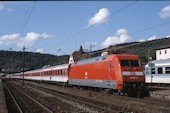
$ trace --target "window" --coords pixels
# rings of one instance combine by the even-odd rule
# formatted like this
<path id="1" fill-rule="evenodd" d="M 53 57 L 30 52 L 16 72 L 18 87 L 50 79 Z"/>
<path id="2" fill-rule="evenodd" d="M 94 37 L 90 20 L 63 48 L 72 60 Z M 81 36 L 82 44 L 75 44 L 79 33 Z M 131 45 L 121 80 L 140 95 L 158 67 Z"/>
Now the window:
<path id="1" fill-rule="evenodd" d="M 61 70 L 61 76 L 63 74 L 63 70 Z"/>
<path id="2" fill-rule="evenodd" d="M 170 74 L 170 67 L 165 67 L 165 72 L 166 74 Z"/>
<path id="3" fill-rule="evenodd" d="M 60 75 L 60 70 L 58 70 L 58 75 Z"/>
<path id="4" fill-rule="evenodd" d="M 165 54 L 167 54 L 167 51 L 165 49 Z"/>
<path id="5" fill-rule="evenodd" d="M 122 67 L 130 67 L 129 61 L 127 60 L 121 60 L 120 62 Z"/>
<path id="6" fill-rule="evenodd" d="M 161 55 L 161 51 L 159 51 L 160 56 Z"/>
<path id="7" fill-rule="evenodd" d="M 137 60 L 130 60 L 130 63 L 132 67 L 141 67 L 139 65 L 139 61 Z"/>
<path id="8" fill-rule="evenodd" d="M 162 74 L 163 72 L 163 71 L 162 67 L 158 67 L 158 74 Z"/>
<path id="9" fill-rule="evenodd" d="M 152 70 L 152 74 L 155 74 L 155 68 L 150 69 Z"/>
<path id="10" fill-rule="evenodd" d="M 110 62 L 110 68 L 113 68 L 113 64 L 114 63 Z"/>
<path id="11" fill-rule="evenodd" d="M 139 62 L 138 60 L 121 60 L 120 62 L 122 67 L 140 67 Z"/>

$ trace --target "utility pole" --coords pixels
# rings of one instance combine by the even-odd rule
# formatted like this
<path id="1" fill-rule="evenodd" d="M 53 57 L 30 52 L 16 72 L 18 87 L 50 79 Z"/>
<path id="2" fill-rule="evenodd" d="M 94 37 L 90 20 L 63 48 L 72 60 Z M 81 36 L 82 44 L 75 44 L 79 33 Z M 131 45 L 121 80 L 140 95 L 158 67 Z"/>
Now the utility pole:
<path id="1" fill-rule="evenodd" d="M 153 63 L 152 62 L 152 57 L 150 57 L 150 49 L 148 49 L 148 64 L 150 68 L 151 81 L 151 91 L 152 89 L 152 83 L 153 79 L 152 70 Z"/>
<path id="2" fill-rule="evenodd" d="M 11 53 L 10 64 L 10 74 L 12 74 L 12 48 L 10 48 Z"/>
<path id="3" fill-rule="evenodd" d="M 22 64 L 23 72 L 23 76 L 22 74 L 23 82 L 23 86 L 25 86 L 24 79 L 24 72 L 25 64 L 25 60 L 24 56 L 25 50 L 26 49 L 24 45 L 23 48 L 23 52 L 22 56 L 23 66 Z"/>

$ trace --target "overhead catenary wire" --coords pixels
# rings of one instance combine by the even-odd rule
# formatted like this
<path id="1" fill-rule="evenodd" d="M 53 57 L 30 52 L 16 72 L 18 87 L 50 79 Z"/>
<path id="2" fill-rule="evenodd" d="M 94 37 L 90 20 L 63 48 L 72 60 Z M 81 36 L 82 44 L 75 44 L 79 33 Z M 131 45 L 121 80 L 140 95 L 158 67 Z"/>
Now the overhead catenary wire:
<path id="1" fill-rule="evenodd" d="M 28 17 L 29 10 L 31 7 L 31 3 L 30 3 L 26 11 L 24 18 L 23 17 L 19 30 L 20 34 L 23 28 L 23 26 L 25 22 Z"/>
<path id="2" fill-rule="evenodd" d="M 144 32 L 150 30 L 160 27 L 165 25 L 170 24 L 170 20 L 169 22 L 167 22 L 155 25 L 148 28 L 148 27 L 135 32 L 127 34 L 131 36 L 136 34 Z"/>
<path id="3" fill-rule="evenodd" d="M 92 25 L 86 28 L 79 31 L 71 36 L 67 38 L 65 38 L 65 39 L 50 47 L 48 48 L 51 50 L 53 49 L 50 49 L 65 42 L 74 38 L 76 38 L 74 37 L 85 31 L 96 25 L 95 23 L 94 25 Z M 105 18 L 103 19 L 107 19 L 120 12 L 133 5 L 137 2 L 137 1 L 137 0 L 130 3 L 116 11 Z"/>
<path id="4" fill-rule="evenodd" d="M 28 22 L 28 20 L 29 20 L 34 9 L 36 4 L 36 1 L 35 1 L 33 6 L 28 16 L 28 18 L 27 18 L 23 27 L 21 30 L 20 34 L 22 34 Z"/>
<path id="5" fill-rule="evenodd" d="M 23 20 L 20 26 L 20 31 L 19 31 L 20 37 L 21 37 L 27 25 L 30 18 L 32 14 L 36 4 L 36 1 L 34 3 L 31 9 L 30 9 L 31 5 L 28 8 L 23 19 Z M 20 39 L 19 37 L 18 40 L 16 41 L 16 46 L 18 43 Z M 30 11 L 29 11 L 30 10 Z"/>

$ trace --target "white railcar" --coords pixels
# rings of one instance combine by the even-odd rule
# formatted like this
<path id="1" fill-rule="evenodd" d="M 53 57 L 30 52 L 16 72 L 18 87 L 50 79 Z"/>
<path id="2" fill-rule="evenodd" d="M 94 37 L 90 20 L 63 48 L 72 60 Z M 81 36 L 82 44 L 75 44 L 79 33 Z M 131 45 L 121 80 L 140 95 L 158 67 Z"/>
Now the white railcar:
<path id="1" fill-rule="evenodd" d="M 145 76 L 146 80 L 145 78 L 146 83 L 150 83 L 161 84 L 170 84 L 170 57 L 169 59 L 157 60 L 152 61 L 150 62 L 146 65 L 145 66 Z"/>
<path id="2" fill-rule="evenodd" d="M 40 69 L 29 71 L 24 72 L 24 77 L 22 72 L 20 73 L 18 73 L 11 75 L 13 78 L 18 78 L 22 79 L 25 78 L 23 79 L 33 80 L 48 81 L 66 82 L 68 81 L 68 70 L 69 64 L 63 64 L 61 65 L 53 66 Z"/>

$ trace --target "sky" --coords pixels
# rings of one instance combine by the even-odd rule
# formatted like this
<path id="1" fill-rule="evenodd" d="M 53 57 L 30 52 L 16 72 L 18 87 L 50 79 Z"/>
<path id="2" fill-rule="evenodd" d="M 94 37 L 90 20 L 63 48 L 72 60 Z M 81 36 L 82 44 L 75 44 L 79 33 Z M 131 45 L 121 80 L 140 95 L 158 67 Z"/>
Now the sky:
<path id="1" fill-rule="evenodd" d="M 26 47 L 26 51 L 33 52 L 38 52 L 51 54 L 56 55 L 72 54 L 75 51 L 79 49 L 81 45 L 85 51 L 89 51 L 91 45 L 92 50 L 96 50 L 108 47 L 108 46 L 123 43 L 138 41 L 140 42 L 144 41 L 157 39 L 170 36 L 170 1 L 39 1 L 37 2 L 31 1 L 29 2 L 0 2 L 0 50 L 7 50 L 18 51 L 22 51 L 23 47 Z"/>

